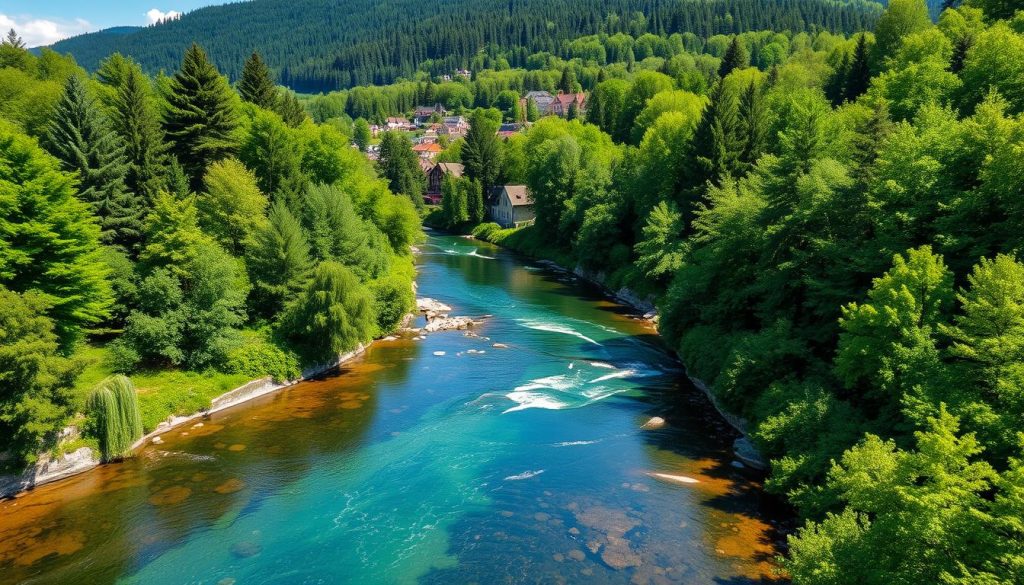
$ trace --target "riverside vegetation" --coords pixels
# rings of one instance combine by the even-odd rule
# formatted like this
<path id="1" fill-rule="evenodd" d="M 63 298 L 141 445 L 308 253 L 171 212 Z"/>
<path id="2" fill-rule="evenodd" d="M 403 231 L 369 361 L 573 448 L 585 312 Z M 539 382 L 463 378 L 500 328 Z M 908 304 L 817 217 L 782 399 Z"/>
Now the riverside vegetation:
<path id="1" fill-rule="evenodd" d="M 152 99 L 166 103 L 163 130 L 173 147 L 163 183 L 139 232 L 143 245 L 107 264 L 142 269 L 135 304 L 27 291 L 5 291 L 1 310 L 32 346 L 72 348 L 84 329 L 121 314 L 121 331 L 109 352 L 124 364 L 154 364 L 144 324 L 186 314 L 147 304 L 151 291 L 173 290 L 179 312 L 210 308 L 205 299 L 235 299 L 246 315 L 221 329 L 253 337 L 251 347 L 274 348 L 274 367 L 315 351 L 307 341 L 327 339 L 376 311 L 403 288 L 376 286 L 382 266 L 399 267 L 416 228 L 412 208 L 424 186 L 405 136 L 383 134 L 379 182 L 353 149 L 322 147 L 333 139 L 368 144 L 368 123 L 432 101 L 471 115 L 471 131 L 440 156 L 465 164 L 466 178 L 445 182 L 443 204 L 430 221 L 461 231 L 475 228 L 481 194 L 496 184 L 526 184 L 536 202 L 536 225 L 515 231 L 477 224 L 477 236 L 603 274 L 606 283 L 653 297 L 660 309 L 660 328 L 693 375 L 706 381 L 723 404 L 750 421 L 752 438 L 773 462 L 766 488 L 792 502 L 804 525 L 790 540 L 783 565 L 795 583 L 1016 583 L 1024 579 L 1024 438 L 1024 265 L 1016 258 L 1022 243 L 1020 194 L 1024 188 L 1024 15 L 1018 2 L 967 0 L 933 18 L 922 0 L 893 0 L 881 15 L 848 28 L 777 31 L 733 30 L 705 37 L 643 27 L 600 31 L 510 60 L 494 46 L 476 55 L 471 79 L 436 83 L 428 59 L 414 79 L 311 97 L 274 99 L 264 104 L 279 113 L 240 103 L 224 83 L 225 112 L 241 112 L 240 139 L 214 133 L 195 151 L 186 126 L 170 123 L 182 79 L 156 77 Z M 79 232 L 122 246 L 133 239 L 116 212 L 96 225 L 53 160 L 21 133 L 47 138 L 51 115 L 37 96 L 57 96 L 68 61 L 49 51 L 32 58 L 8 41 L 1 52 L 36 64 L 32 72 L 8 66 L 13 97 L 1 103 L 18 160 L 51 170 L 33 185 L 63 185 L 61 210 L 74 210 Z M 246 253 L 245 222 L 216 222 L 234 209 L 202 194 L 240 181 L 205 179 L 232 170 L 253 172 L 253 192 L 271 195 L 270 224 L 300 226 L 318 268 L 303 291 L 288 279 L 259 281 L 261 255 Z M 185 250 L 213 249 L 244 258 L 249 295 L 190 298 L 200 289 L 186 280 L 205 273 Z M 568 120 L 517 111 L 524 89 L 589 90 L 587 113 Z M 72 358 L 43 351 L 30 393 L 71 405 Z M 223 336 L 186 330 L 165 364 L 212 368 Z M 347 231 L 322 228 L 341 218 L 360 220 L 366 240 L 388 241 L 387 257 L 346 253 L 360 247 L 329 239 Z M 129 286 L 96 276 L 95 246 L 78 246 L 76 287 Z M 492 132 L 501 120 L 535 120 L 528 130 L 503 141 Z M 87 85 L 102 104 L 114 75 L 108 62 Z M 336 324 L 313 318 L 329 290 L 340 297 Z M 185 216 L 202 237 L 180 237 L 171 218 Z M 262 166 L 249 157 L 272 152 L 291 162 Z M 374 294 L 352 300 L 339 292 L 363 285 Z M 287 227 L 256 241 L 292 242 Z M 329 157 L 342 157 L 335 174 L 317 175 Z M 51 415 L 50 431 L 72 411 L 39 409 Z M 281 136 L 294 138 L 302 148 L 277 148 Z M 330 200 L 358 213 L 326 212 Z M 377 216 L 380 206 L 389 209 L 399 222 Z M 300 120 L 303 116 L 299 102 L 321 126 Z M 109 197 L 105 209 L 120 209 L 120 197 Z M 40 267 L 37 260 L 3 265 Z M 392 81 L 386 74 L 360 83 Z"/>
<path id="2" fill-rule="evenodd" d="M 944 12 L 934 24 L 923 1 L 894 0 L 871 31 L 848 36 L 771 37 L 789 46 L 782 60 L 763 67 L 764 46 L 756 33 L 737 34 L 718 57 L 681 55 L 625 70 L 614 64 L 598 68 L 585 121 L 544 118 L 506 142 L 470 136 L 458 144 L 469 184 L 527 184 L 535 201 L 535 226 L 504 230 L 493 224 L 472 225 L 465 189 L 448 186 L 435 222 L 525 252 L 597 273 L 613 288 L 624 286 L 657 300 L 662 335 L 673 345 L 692 375 L 706 381 L 724 406 L 750 420 L 752 438 L 773 463 L 766 489 L 788 498 L 805 523 L 790 539 L 784 566 L 795 583 L 1019 583 L 1024 565 L 1024 458 L 1024 263 L 1019 261 L 1024 140 L 1024 14 L 1014 6 L 973 1 Z M 474 124 L 494 124 L 494 117 L 476 116 Z"/>
<path id="3" fill-rule="evenodd" d="M 369 339 L 394 329 L 413 303 L 411 245 L 421 232 L 413 202 L 392 194 L 370 164 L 335 127 L 314 124 L 294 99 L 277 87 L 258 55 L 253 55 L 235 91 L 198 46 L 189 48 L 174 76 L 147 77 L 136 63 L 117 54 L 106 59 L 91 77 L 70 59 L 47 50 L 33 56 L 13 31 L 0 47 L 0 224 L 0 379 L 0 438 L 7 470 L 20 470 L 46 448 L 69 449 L 84 443 L 99 447 L 107 460 L 127 456 L 133 442 L 163 419 L 208 407 L 211 398 L 255 376 L 294 379 L 304 365 L 323 363 Z M 57 445 L 58 431 L 72 423 L 85 434 L 78 440 Z"/>

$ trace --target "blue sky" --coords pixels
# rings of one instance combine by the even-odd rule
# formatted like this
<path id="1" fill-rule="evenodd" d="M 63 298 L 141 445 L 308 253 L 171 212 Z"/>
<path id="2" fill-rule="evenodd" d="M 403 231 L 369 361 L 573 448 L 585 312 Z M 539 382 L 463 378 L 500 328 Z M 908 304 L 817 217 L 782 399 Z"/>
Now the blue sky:
<path id="1" fill-rule="evenodd" d="M 14 27 L 29 46 L 47 45 L 66 37 L 120 25 L 145 25 L 175 13 L 187 12 L 203 6 L 224 3 L 228 0 L 0 0 L 0 32 Z"/>

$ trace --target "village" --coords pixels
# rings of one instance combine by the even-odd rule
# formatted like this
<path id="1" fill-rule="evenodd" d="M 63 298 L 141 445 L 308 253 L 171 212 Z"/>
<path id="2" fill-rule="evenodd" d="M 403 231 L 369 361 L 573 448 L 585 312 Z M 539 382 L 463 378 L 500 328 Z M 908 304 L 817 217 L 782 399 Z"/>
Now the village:
<path id="1" fill-rule="evenodd" d="M 465 169 L 461 163 L 443 161 L 441 155 L 457 141 L 465 138 L 470 128 L 468 118 L 460 113 L 449 112 L 439 103 L 432 106 L 418 106 L 408 117 L 394 116 L 386 118 L 383 123 L 370 125 L 371 135 L 376 140 L 385 132 L 401 132 L 409 136 L 421 170 L 427 179 L 423 199 L 424 205 L 439 206 L 442 200 L 442 187 L 445 177 L 462 178 Z M 555 116 L 572 119 L 585 116 L 587 95 L 582 92 L 553 94 L 547 91 L 529 91 L 520 98 L 518 111 L 524 114 L 516 121 L 502 123 L 497 130 L 498 138 L 505 140 L 518 133 L 523 132 L 533 123 L 525 119 L 525 112 L 534 107 L 539 116 Z M 487 218 L 504 228 L 520 227 L 532 224 L 535 218 L 534 203 L 526 185 L 496 185 L 485 192 L 485 205 Z M 379 144 L 371 143 L 365 152 L 370 160 L 377 161 L 379 157 Z"/>

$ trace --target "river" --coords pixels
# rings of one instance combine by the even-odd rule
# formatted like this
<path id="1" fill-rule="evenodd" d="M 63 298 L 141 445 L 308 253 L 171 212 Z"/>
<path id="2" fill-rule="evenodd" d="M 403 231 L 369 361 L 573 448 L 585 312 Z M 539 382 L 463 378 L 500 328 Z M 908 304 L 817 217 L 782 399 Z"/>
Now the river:
<path id="1" fill-rule="evenodd" d="M 488 316 L 473 336 L 457 331 L 376 342 L 364 356 L 332 373 L 165 433 L 161 445 L 147 445 L 131 461 L 105 466 L 0 503 L 0 583 L 253 584 L 660 583 L 757 583 L 771 578 L 778 535 L 773 528 L 774 503 L 763 494 L 759 477 L 735 464 L 729 448 L 734 435 L 664 350 L 652 328 L 587 285 L 486 244 L 461 238 L 433 236 L 421 249 L 418 292 L 453 306 L 455 315 Z M 652 416 L 665 417 L 672 425 L 655 431 L 640 428 Z"/>

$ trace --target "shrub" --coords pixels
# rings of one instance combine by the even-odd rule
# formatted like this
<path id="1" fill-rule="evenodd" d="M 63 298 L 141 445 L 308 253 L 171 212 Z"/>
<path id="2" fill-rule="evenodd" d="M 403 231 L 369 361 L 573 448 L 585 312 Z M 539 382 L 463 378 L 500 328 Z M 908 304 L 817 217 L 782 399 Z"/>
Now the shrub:
<path id="1" fill-rule="evenodd" d="M 278 382 L 297 379 L 302 375 L 298 357 L 294 352 L 288 351 L 266 341 L 261 340 L 246 344 L 233 350 L 228 357 L 228 368 L 231 373 L 243 374 L 255 378 L 268 375 Z"/>

